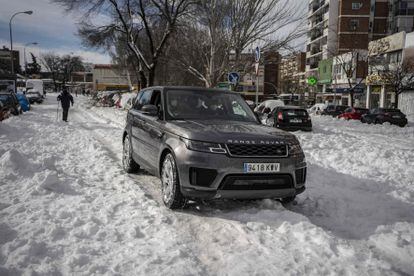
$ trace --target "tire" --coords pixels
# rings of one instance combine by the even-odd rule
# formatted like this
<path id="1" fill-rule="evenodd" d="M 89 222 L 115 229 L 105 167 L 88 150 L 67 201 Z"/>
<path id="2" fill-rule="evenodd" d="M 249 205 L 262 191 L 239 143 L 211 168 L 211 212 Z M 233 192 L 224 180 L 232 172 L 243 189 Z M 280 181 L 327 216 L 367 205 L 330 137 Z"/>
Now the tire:
<path id="1" fill-rule="evenodd" d="M 294 201 L 296 197 L 297 196 L 293 196 L 289 197 L 283 198 L 280 200 L 282 204 L 288 204 Z"/>
<path id="2" fill-rule="evenodd" d="M 133 159 L 132 156 L 132 149 L 129 137 L 129 135 L 126 135 L 123 142 L 123 150 L 122 161 L 123 169 L 128 173 L 133 173 L 138 171 L 140 167 Z"/>
<path id="3" fill-rule="evenodd" d="M 181 193 L 178 174 L 175 160 L 172 154 L 168 153 L 164 158 L 162 162 L 161 175 L 162 197 L 164 204 L 170 209 L 181 209 L 185 207 L 187 201 L 185 197 Z"/>

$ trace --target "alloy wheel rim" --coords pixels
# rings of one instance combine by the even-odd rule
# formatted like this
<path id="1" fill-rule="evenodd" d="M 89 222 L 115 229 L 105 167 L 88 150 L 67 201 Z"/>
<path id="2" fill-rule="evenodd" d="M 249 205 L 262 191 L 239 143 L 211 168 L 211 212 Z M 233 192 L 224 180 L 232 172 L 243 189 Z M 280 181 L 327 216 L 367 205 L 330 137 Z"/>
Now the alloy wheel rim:
<path id="1" fill-rule="evenodd" d="M 165 202 L 170 202 L 173 193 L 174 177 L 172 161 L 169 159 L 171 158 L 166 158 L 163 164 L 162 175 L 163 198 Z"/>

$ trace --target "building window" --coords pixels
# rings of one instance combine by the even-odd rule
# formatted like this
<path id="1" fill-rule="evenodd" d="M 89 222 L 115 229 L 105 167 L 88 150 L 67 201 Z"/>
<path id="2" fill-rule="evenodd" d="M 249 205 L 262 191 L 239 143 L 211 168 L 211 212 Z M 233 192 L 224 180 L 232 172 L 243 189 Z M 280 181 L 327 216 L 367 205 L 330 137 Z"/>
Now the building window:
<path id="1" fill-rule="evenodd" d="M 358 10 L 362 7 L 362 3 L 358 2 L 353 2 L 352 5 L 352 10 Z"/>
<path id="2" fill-rule="evenodd" d="M 354 31 L 358 29 L 359 25 L 359 20 L 357 19 L 351 19 L 349 22 L 349 26 L 350 30 Z"/>

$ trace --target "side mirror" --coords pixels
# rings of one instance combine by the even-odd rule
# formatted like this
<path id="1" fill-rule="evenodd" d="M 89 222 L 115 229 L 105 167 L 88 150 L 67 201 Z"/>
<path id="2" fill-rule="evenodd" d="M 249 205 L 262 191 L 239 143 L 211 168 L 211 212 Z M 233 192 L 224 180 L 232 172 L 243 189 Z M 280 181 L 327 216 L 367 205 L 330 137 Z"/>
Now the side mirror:
<path id="1" fill-rule="evenodd" d="M 158 108 L 154 105 L 144 105 L 141 109 L 141 110 L 145 115 L 152 116 L 157 116 L 158 114 Z"/>

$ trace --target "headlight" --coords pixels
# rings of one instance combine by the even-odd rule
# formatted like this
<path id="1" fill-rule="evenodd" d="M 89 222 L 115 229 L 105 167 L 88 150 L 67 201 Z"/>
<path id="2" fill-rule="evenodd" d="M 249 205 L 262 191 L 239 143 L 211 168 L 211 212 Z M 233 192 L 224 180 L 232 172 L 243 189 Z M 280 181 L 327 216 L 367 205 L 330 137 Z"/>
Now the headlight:
<path id="1" fill-rule="evenodd" d="M 300 157 L 304 158 L 304 154 L 302 149 L 298 140 L 294 135 L 290 140 L 289 143 L 289 155 L 295 157 Z"/>
<path id="2" fill-rule="evenodd" d="M 227 153 L 226 149 L 220 144 L 207 142 L 191 140 L 182 138 L 182 140 L 186 145 L 187 148 L 191 150 L 196 151 L 212 153 L 223 154 Z"/>

